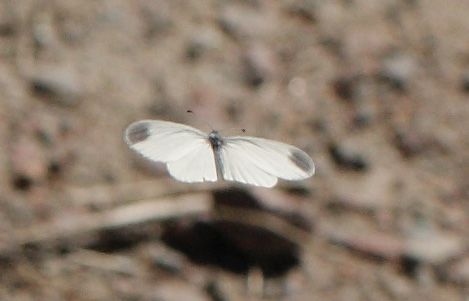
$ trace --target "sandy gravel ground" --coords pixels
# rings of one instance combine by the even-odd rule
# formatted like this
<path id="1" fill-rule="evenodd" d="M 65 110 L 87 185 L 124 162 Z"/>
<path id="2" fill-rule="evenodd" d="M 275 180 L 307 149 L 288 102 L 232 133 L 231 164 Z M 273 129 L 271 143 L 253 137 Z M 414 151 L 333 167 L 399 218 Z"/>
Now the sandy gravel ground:
<path id="1" fill-rule="evenodd" d="M 0 300 L 450 300 L 469 299 L 469 202 L 469 1 L 406 0 L 394 1 L 337 0 L 330 1 L 202 0 L 198 1 L 128 0 L 76 1 L 72 0 L 0 1 Z M 221 183 L 197 185 L 177 183 L 168 176 L 163 166 L 140 159 L 125 146 L 122 138 L 125 127 L 139 119 L 161 119 L 185 123 L 205 131 L 216 128 L 226 135 L 248 135 L 278 140 L 298 146 L 310 154 L 316 165 L 316 176 L 300 183 L 282 182 L 273 190 Z"/>

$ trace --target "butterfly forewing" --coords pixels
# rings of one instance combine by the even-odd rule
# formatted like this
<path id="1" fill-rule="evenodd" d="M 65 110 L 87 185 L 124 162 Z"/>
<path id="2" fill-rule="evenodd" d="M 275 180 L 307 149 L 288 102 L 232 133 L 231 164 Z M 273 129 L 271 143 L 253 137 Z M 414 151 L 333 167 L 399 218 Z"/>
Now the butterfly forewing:
<path id="1" fill-rule="evenodd" d="M 308 155 L 299 149 L 290 145 L 271 140 L 251 137 L 229 137 L 224 139 L 225 143 L 224 148 L 226 160 L 232 160 L 232 158 L 238 158 L 239 166 L 237 166 L 236 175 L 230 174 L 231 169 L 225 169 L 223 176 L 228 179 L 235 178 L 245 171 L 254 169 L 253 165 L 259 170 L 271 176 L 288 180 L 301 180 L 311 177 L 314 173 L 314 164 Z M 258 178 L 261 178 L 261 173 L 259 172 Z M 223 165 L 228 165 L 228 163 L 223 162 Z M 255 185 L 257 183 L 250 183 Z"/>
<path id="2" fill-rule="evenodd" d="M 181 124 L 164 121 L 143 120 L 132 124 L 126 129 L 124 138 L 131 149 L 152 161 L 166 163 L 168 171 L 173 178 L 183 182 L 192 182 L 217 181 L 214 154 L 207 140 L 207 135 L 197 129 Z"/>

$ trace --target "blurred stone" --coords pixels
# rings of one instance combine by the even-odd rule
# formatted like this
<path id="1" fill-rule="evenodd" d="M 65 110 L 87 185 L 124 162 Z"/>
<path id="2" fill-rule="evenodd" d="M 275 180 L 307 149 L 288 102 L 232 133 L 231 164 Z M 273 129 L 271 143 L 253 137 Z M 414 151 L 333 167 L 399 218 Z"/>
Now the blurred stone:
<path id="1" fill-rule="evenodd" d="M 335 227 L 331 227 L 329 228 L 323 229 L 322 234 L 332 243 L 344 246 L 367 257 L 374 258 L 378 260 L 384 259 L 390 261 L 398 260 L 405 252 L 406 244 L 405 240 L 397 236 L 389 234 L 375 232 L 365 233 L 357 233 L 353 231 L 344 229 L 339 229 Z"/>
<path id="2" fill-rule="evenodd" d="M 217 32 L 207 29 L 200 31 L 195 33 L 194 37 L 191 38 L 187 44 L 185 55 L 190 61 L 195 61 L 202 57 L 207 51 L 213 50 L 218 48 L 220 43 L 220 38 Z"/>
<path id="3" fill-rule="evenodd" d="M 441 154 L 446 154 L 450 152 L 454 149 L 454 142 L 456 138 L 451 135 L 447 135 L 444 131 L 439 132 L 431 131 L 423 125 L 409 128 L 399 127 L 394 127 L 394 144 L 404 158 L 410 158 L 422 153 L 434 152 Z"/>
<path id="4" fill-rule="evenodd" d="M 350 101 L 355 99 L 357 93 L 356 88 L 356 77 L 350 76 L 339 76 L 339 77 L 333 80 L 332 84 L 331 84 L 336 95 L 341 98 L 341 99 Z"/>
<path id="5" fill-rule="evenodd" d="M 184 271 L 184 265 L 186 261 L 183 257 L 183 255 L 176 252 L 163 247 L 164 246 L 159 246 L 159 248 L 155 248 L 152 253 L 151 258 L 156 268 L 165 272 L 174 273 L 174 274 L 179 273 Z"/>
<path id="6" fill-rule="evenodd" d="M 297 0 L 292 3 L 291 3 L 288 8 L 289 13 L 302 19 L 311 22 L 316 23 L 317 21 L 318 8 L 318 4 L 316 1 L 310 0 Z"/>
<path id="7" fill-rule="evenodd" d="M 252 7 L 237 5 L 228 5 L 223 7 L 220 16 L 219 23 L 221 27 L 225 32 L 234 37 L 240 39 L 250 37 L 257 37 L 265 34 L 271 25 L 268 20 L 261 15 L 260 9 Z"/>
<path id="8" fill-rule="evenodd" d="M 378 280 L 382 287 L 392 298 L 392 300 L 408 300 L 412 293 L 412 287 L 405 277 L 396 275 L 395 273 L 391 272 L 387 269 L 381 269 L 377 274 Z"/>
<path id="9" fill-rule="evenodd" d="M 423 231 L 408 239 L 406 251 L 406 256 L 415 260 L 420 263 L 426 263 L 436 265 L 444 263 L 458 256 L 462 255 L 465 251 L 465 246 L 460 237 L 450 233 L 440 233 L 432 231 Z"/>
<path id="10" fill-rule="evenodd" d="M 320 42 L 323 47 L 330 52 L 335 56 L 342 58 L 346 57 L 347 50 L 344 42 L 342 38 L 334 35 L 333 34 L 323 33 L 320 37 Z"/>
<path id="11" fill-rule="evenodd" d="M 394 141 L 398 149 L 404 157 L 411 157 L 419 153 L 426 148 L 427 144 L 426 140 L 423 136 L 423 133 L 419 133 L 415 131 L 405 130 L 399 128 L 395 128 L 395 136 Z"/>
<path id="12" fill-rule="evenodd" d="M 206 51 L 206 47 L 200 41 L 194 40 L 192 40 L 188 43 L 185 56 L 189 59 L 189 60 L 194 61 L 198 60 L 204 53 Z"/>
<path id="13" fill-rule="evenodd" d="M 374 113 L 369 110 L 365 109 L 358 109 L 358 110 L 353 117 L 353 123 L 356 127 L 361 128 L 369 125 L 373 122 L 375 118 Z"/>
<path id="14" fill-rule="evenodd" d="M 302 97 L 305 95 L 307 88 L 307 84 L 303 77 L 294 77 L 289 81 L 288 86 L 288 90 L 291 95 L 298 97 Z"/>
<path id="15" fill-rule="evenodd" d="M 388 199 L 387 198 L 391 193 L 396 179 L 392 172 L 384 169 L 374 169 L 359 178 L 351 179 L 347 177 L 344 178 L 338 177 L 335 180 L 334 190 L 328 205 L 329 208 L 352 210 L 363 212 L 376 212 L 387 204 Z"/>
<path id="16" fill-rule="evenodd" d="M 177 301 L 185 300 L 198 301 L 209 301 L 211 300 L 207 294 L 195 286 L 188 283 L 182 280 L 174 280 L 164 282 L 160 281 L 158 283 L 152 291 L 147 300 L 154 300 Z"/>
<path id="17" fill-rule="evenodd" d="M 218 282 L 215 280 L 216 281 L 211 281 L 206 285 L 205 289 L 206 293 L 210 296 L 211 300 L 222 301 L 226 300 L 230 300 L 232 298 L 227 298 L 226 294 L 220 286 Z"/>
<path id="18" fill-rule="evenodd" d="M 145 22 L 144 37 L 150 40 L 156 39 L 165 34 L 174 26 L 174 23 L 172 17 L 174 15 L 171 10 L 171 4 L 166 2 L 157 2 L 149 0 L 144 0 L 137 2 L 141 9 L 142 19 Z"/>
<path id="19" fill-rule="evenodd" d="M 73 69 L 62 66 L 57 67 L 45 67 L 40 69 L 30 80 L 32 91 L 38 96 L 63 105 L 76 105 L 78 100 L 84 95 L 84 88 L 77 74 Z"/>
<path id="20" fill-rule="evenodd" d="M 269 49 L 263 46 L 259 45 L 251 45 L 245 52 L 243 57 L 244 69 L 244 80 L 250 87 L 256 88 L 260 86 L 265 82 L 271 78 L 275 74 L 277 70 L 276 68 L 277 64 L 275 56 L 273 52 Z"/>
<path id="21" fill-rule="evenodd" d="M 38 10 L 33 13 L 31 20 L 32 26 L 32 32 L 34 39 L 36 50 L 39 51 L 47 48 L 52 49 L 57 48 L 59 41 L 56 29 L 54 23 L 53 16 L 49 12 Z"/>
<path id="22" fill-rule="evenodd" d="M 7 2 L 0 2 L 0 36 L 5 37 L 13 36 L 17 31 L 18 29 L 15 25 L 15 16 L 12 4 Z"/>
<path id="23" fill-rule="evenodd" d="M 13 149 L 11 155 L 11 165 L 13 177 L 12 183 L 15 188 L 19 190 L 28 190 L 34 183 L 39 182 L 45 178 L 48 172 L 46 156 L 38 146 L 30 140 L 24 139 L 18 142 Z"/>
<path id="24" fill-rule="evenodd" d="M 369 169 L 369 164 L 365 157 L 350 145 L 342 144 L 338 144 L 334 142 L 331 142 L 328 147 L 329 154 L 336 164 L 338 166 L 342 168 L 347 170 L 358 171 L 365 171 Z"/>
<path id="25" fill-rule="evenodd" d="M 449 267 L 448 275 L 451 280 L 457 284 L 461 285 L 461 284 L 465 285 L 469 285 L 469 257 L 467 257 L 454 263 Z"/>
<path id="26" fill-rule="evenodd" d="M 410 57 L 400 53 L 396 52 L 383 59 L 379 73 L 379 77 L 391 85 L 390 86 L 399 91 L 405 91 L 408 87 L 410 81 L 416 72 L 417 68 L 417 65 L 414 60 Z"/>
<path id="27" fill-rule="evenodd" d="M 465 93 L 469 93 L 469 72 L 465 72 L 467 73 L 463 74 L 461 84 L 462 88 Z"/>

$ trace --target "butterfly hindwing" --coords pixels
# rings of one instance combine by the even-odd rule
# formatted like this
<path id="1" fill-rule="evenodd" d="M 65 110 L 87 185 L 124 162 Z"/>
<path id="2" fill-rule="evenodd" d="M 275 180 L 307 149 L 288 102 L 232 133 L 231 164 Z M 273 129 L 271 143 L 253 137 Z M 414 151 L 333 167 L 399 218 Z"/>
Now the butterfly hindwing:
<path id="1" fill-rule="evenodd" d="M 245 153 L 238 151 L 236 147 L 224 146 L 217 151 L 217 162 L 220 167 L 220 173 L 224 180 L 228 181 L 232 181 L 264 187 L 273 187 L 277 182 L 277 177 L 267 173 L 261 168 L 251 162 L 246 160 Z"/>
<path id="2" fill-rule="evenodd" d="M 207 142 L 203 142 L 183 157 L 176 161 L 170 162 L 167 163 L 167 169 L 171 176 L 175 179 L 182 182 L 192 183 L 208 181 L 213 182 L 217 181 L 217 171 L 213 151 L 211 147 Z"/>

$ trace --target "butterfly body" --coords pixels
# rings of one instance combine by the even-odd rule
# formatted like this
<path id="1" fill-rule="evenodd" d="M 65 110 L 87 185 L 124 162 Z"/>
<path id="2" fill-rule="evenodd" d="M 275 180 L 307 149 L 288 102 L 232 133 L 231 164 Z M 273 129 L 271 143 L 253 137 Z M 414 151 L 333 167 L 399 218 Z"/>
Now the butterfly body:
<path id="1" fill-rule="evenodd" d="M 214 151 L 218 151 L 222 146 L 224 143 L 223 138 L 219 135 L 217 131 L 214 130 L 209 134 L 208 139 Z"/>
<path id="2" fill-rule="evenodd" d="M 216 131 L 207 134 L 187 125 L 158 120 L 143 120 L 131 124 L 125 131 L 124 138 L 130 148 L 146 158 L 153 161 L 165 163 L 169 174 L 175 179 L 182 182 L 193 183 L 208 181 L 214 182 L 221 179 L 264 187 L 271 187 L 276 184 L 278 178 L 289 180 L 301 180 L 311 177 L 314 173 L 314 163 L 306 153 L 296 147 L 273 140 L 243 136 L 223 137 Z"/>

